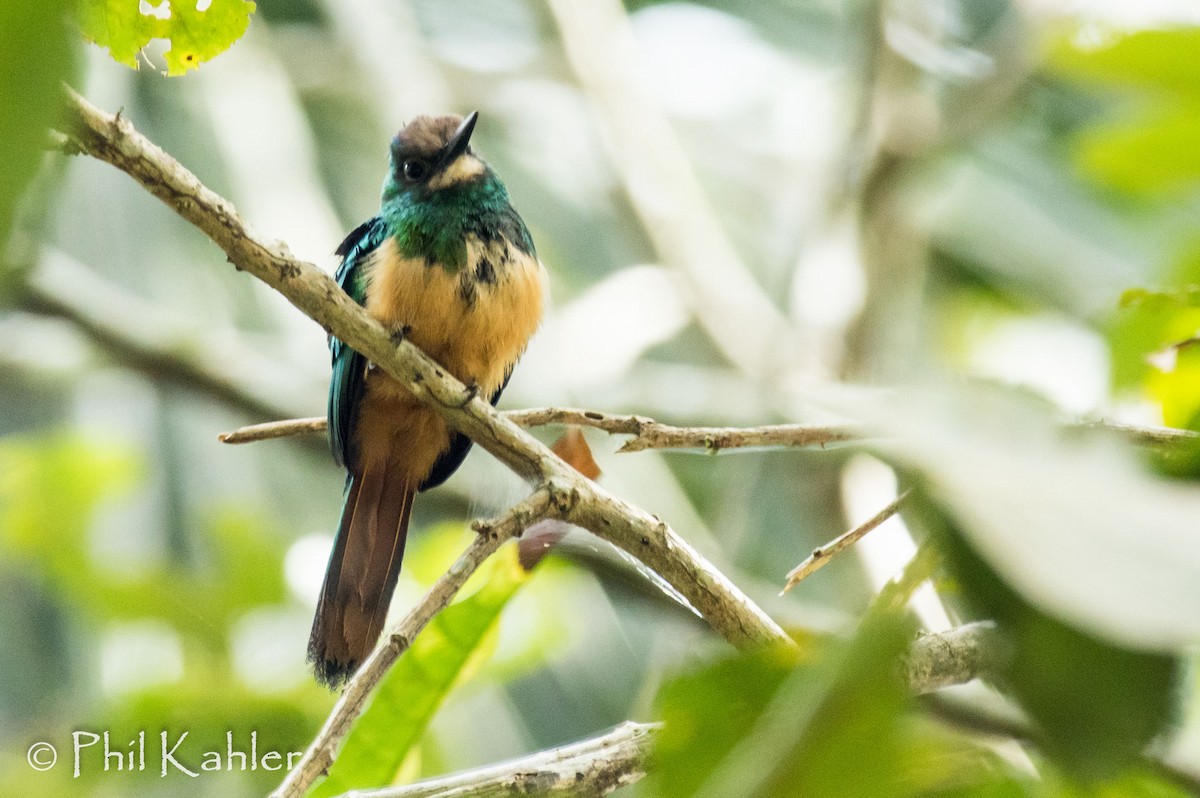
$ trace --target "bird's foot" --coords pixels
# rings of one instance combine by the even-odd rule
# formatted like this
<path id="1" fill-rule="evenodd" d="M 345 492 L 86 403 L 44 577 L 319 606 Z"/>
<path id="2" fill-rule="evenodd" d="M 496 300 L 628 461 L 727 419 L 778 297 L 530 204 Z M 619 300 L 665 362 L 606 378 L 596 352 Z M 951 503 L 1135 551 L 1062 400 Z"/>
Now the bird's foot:
<path id="1" fill-rule="evenodd" d="M 465 385 L 465 389 L 463 393 L 461 401 L 458 405 L 459 409 L 463 408 L 476 398 L 480 393 L 479 385 L 473 380 Z"/>
<path id="2" fill-rule="evenodd" d="M 403 324 L 391 328 L 389 331 L 389 335 L 393 343 L 397 346 L 406 339 L 411 332 L 412 329 L 410 325 Z"/>

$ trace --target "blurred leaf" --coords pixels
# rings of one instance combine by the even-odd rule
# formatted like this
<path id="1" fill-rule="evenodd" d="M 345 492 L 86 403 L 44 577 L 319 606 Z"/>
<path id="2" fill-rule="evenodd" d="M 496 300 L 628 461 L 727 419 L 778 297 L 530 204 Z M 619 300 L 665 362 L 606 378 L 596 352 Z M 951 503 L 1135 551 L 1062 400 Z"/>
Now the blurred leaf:
<path id="1" fill-rule="evenodd" d="M 75 65 L 67 19 L 70 3 L 65 0 L 5 0 L 0 5 L 0 152 L 4 153 L 4 165 L 0 172 L 0 253 L 8 240 L 18 199 L 36 173 L 60 99 L 59 83 L 72 76 Z"/>
<path id="2" fill-rule="evenodd" d="M 906 689 L 896 676 L 895 661 L 910 637 L 907 628 L 890 620 L 866 623 L 853 643 L 831 646 L 814 664 L 797 666 L 792 653 L 778 650 L 725 657 L 665 684 L 657 700 L 664 727 L 655 749 L 655 766 L 647 780 L 647 794 L 654 796 L 817 796 L 856 795 L 880 797 L 913 794 L 903 784 L 901 720 L 906 706 Z"/>
<path id="3" fill-rule="evenodd" d="M 1167 30 L 1148 30 L 1117 36 L 1101 47 L 1087 48 L 1064 43 L 1051 58 L 1051 68 L 1070 78 L 1105 84 L 1124 85 L 1139 90 L 1141 102 L 1125 113 L 1120 121 L 1099 123 L 1086 130 L 1076 142 L 1075 161 L 1085 172 L 1107 186 L 1133 194 L 1149 194 L 1184 189 L 1200 178 L 1200 149 L 1194 145 L 1200 138 L 1200 69 L 1194 56 L 1200 41 L 1200 30 L 1192 27 Z"/>
<path id="4" fill-rule="evenodd" d="M 251 607 L 281 602 L 286 595 L 282 566 L 283 542 L 268 534 L 262 524 L 238 512 L 219 513 L 212 520 L 206 544 L 207 563 L 198 569 L 179 563 L 151 563 L 127 569 L 91 556 L 88 534 L 99 506 L 126 493 L 140 479 L 141 461 L 126 446 L 72 435 L 61 435 L 24 439 L 11 438 L 0 442 L 0 549 L 8 557 L 24 559 L 33 569 L 41 572 L 83 617 L 106 622 L 156 617 L 200 641 L 212 652 L 227 648 L 229 626 Z"/>
<path id="5" fill-rule="evenodd" d="M 1151 395 L 1158 399 L 1162 407 L 1164 420 L 1170 426 L 1188 428 L 1200 410 L 1200 348 L 1192 344 L 1171 348 L 1164 358 L 1172 362 L 1162 368 L 1154 368 L 1147 377 L 1146 384 Z"/>
<path id="6" fill-rule="evenodd" d="M 1193 243 L 1175 263 L 1164 287 L 1154 289 L 1139 287 L 1127 289 L 1121 297 L 1121 309 L 1107 333 L 1110 344 L 1114 387 L 1133 390 L 1157 400 L 1161 408 L 1164 420 L 1170 426 L 1191 428 L 1200 407 L 1200 362 L 1197 358 L 1196 337 L 1200 332 L 1200 251 Z M 1161 462 L 1169 473 L 1186 474 L 1188 469 L 1181 464 L 1187 457 L 1170 464 L 1169 457 Z M 1167 455 L 1177 455 L 1182 447 L 1174 447 Z"/>
<path id="7" fill-rule="evenodd" d="M 1083 47 L 1064 41 L 1052 55 L 1048 66 L 1069 77 L 1105 83 L 1129 84 L 1200 96 L 1200 64 L 1194 56 L 1200 47 L 1200 29 L 1192 27 L 1161 30 L 1144 30 L 1115 37 L 1101 47 Z"/>
<path id="8" fill-rule="evenodd" d="M 995 620 L 1013 655 L 1005 671 L 1005 683 L 1041 731 L 1039 742 L 1043 749 L 1069 770 L 1090 780 L 1115 777 L 1137 762 L 1145 747 L 1175 720 L 1175 698 L 1182 669 L 1174 656 L 1141 652 L 1118 646 L 1072 627 L 1033 606 L 1004 581 L 976 554 L 962 530 L 946 515 L 937 510 L 924 495 L 916 500 L 926 529 L 935 534 L 966 601 L 979 616 Z"/>
<path id="9" fill-rule="evenodd" d="M 106 677 L 93 675 L 84 683 L 87 701 L 78 700 L 76 685 L 51 668 L 34 675 L 42 691 L 66 690 L 71 698 L 59 712 L 38 720 L 44 738 L 69 742 L 71 730 L 108 728 L 122 745 L 144 729 L 152 739 L 164 728 L 175 737 L 185 731 L 190 735 L 184 749 L 194 757 L 202 750 L 224 750 L 226 731 L 235 732 L 235 749 L 246 750 L 250 732 L 258 730 L 259 750 L 300 751 L 324 716 L 330 697 L 307 680 L 284 695 L 264 696 L 234 677 L 229 648 L 230 627 L 251 608 L 283 600 L 282 544 L 263 532 L 263 527 L 239 513 L 222 513 L 216 519 L 206 561 L 197 568 L 149 563 L 128 569 L 95 556 L 91 536 L 98 511 L 139 483 L 143 469 L 139 457 L 126 445 L 74 433 L 0 439 L 0 554 L 7 564 L 28 572 L 33 581 L 72 609 L 72 625 L 84 635 L 81 647 L 93 654 L 101 633 L 127 620 L 164 619 L 179 638 L 184 668 L 179 679 L 125 692 L 96 689 Z M 161 784 L 158 769 L 122 774 L 118 783 L 98 765 L 74 781 L 70 767 L 43 774 L 22 766 L 0 777 L 0 794 L 79 795 L 106 784 L 124 794 L 134 794 L 131 785 Z M 258 795 L 278 781 L 279 774 L 261 770 L 249 776 Z M 217 790 L 231 795 L 248 776 L 231 773 Z M 20 777 L 31 773 L 42 779 L 30 788 Z M 28 612 L 30 599 L 23 596 L 16 609 Z"/>
<path id="10" fill-rule="evenodd" d="M 8 551 L 7 557 L 42 558 L 54 572 L 86 568 L 83 537 L 99 502 L 125 491 L 132 485 L 138 470 L 136 457 L 127 447 L 71 434 L 58 434 L 26 438 L 7 438 L 0 441 L 0 546 Z"/>
<path id="11" fill-rule="evenodd" d="M 433 716 L 462 676 L 488 653 L 501 612 L 528 576 L 517 562 L 516 548 L 509 546 L 488 559 L 467 585 L 474 591 L 437 615 L 413 642 L 411 646 L 386 675 L 367 710 L 358 718 L 326 780 L 318 787 L 313 796 L 334 796 L 355 788 L 376 787 L 392 783 L 408 755 L 420 741 Z M 461 542 L 463 535 L 442 535 Z"/>
<path id="12" fill-rule="evenodd" d="M 1093 126 L 1080 135 L 1076 143 L 1075 160 L 1083 171 L 1107 186 L 1132 194 L 1149 194 L 1189 189 L 1200 177 L 1200 101 L 1191 100 L 1173 102 L 1169 107 L 1143 111 L 1136 116 L 1120 121 Z"/>
<path id="13" fill-rule="evenodd" d="M 155 38 L 167 39 L 171 45 L 164 55 L 170 75 L 181 75 L 225 51 L 245 33 L 256 5 L 249 0 L 212 0 L 205 10 L 197 10 L 200 3 L 188 1 L 151 5 L 152 13 L 142 13 L 139 0 L 82 0 L 81 21 L 85 38 L 108 49 L 114 60 L 137 69 L 139 52 Z"/>
<path id="14" fill-rule="evenodd" d="M 1153 310 L 1161 310 L 1172 307 L 1200 307 L 1200 286 L 1192 285 L 1177 289 L 1157 291 L 1144 288 L 1132 288 L 1125 291 L 1120 298 L 1120 308 L 1125 309 L 1146 306 Z"/>
<path id="15" fill-rule="evenodd" d="M 953 515 L 968 543 L 1013 590 L 1042 610 L 1079 629 L 1125 647 L 1170 654 L 1200 638 L 1200 552 L 1195 533 L 1200 512 L 1200 492 L 1149 474 L 1120 440 L 1107 435 L 1060 431 L 1048 407 L 1017 391 L 958 385 L 941 389 L 899 391 L 882 399 L 864 399 L 857 404 L 858 415 L 885 436 L 879 450 L 925 476 L 930 494 Z"/>

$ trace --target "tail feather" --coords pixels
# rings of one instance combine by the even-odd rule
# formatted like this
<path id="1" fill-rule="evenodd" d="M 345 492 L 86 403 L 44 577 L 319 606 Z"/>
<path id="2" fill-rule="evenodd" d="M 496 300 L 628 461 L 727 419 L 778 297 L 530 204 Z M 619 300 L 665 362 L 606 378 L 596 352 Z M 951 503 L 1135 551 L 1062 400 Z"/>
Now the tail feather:
<path id="1" fill-rule="evenodd" d="M 352 473 L 348 479 L 341 521 L 317 608 L 308 647 L 308 658 L 313 664 L 318 681 L 334 689 L 348 679 L 372 650 L 383 627 L 402 561 L 414 490 L 407 479 L 384 467 L 375 466 L 360 473 Z"/>

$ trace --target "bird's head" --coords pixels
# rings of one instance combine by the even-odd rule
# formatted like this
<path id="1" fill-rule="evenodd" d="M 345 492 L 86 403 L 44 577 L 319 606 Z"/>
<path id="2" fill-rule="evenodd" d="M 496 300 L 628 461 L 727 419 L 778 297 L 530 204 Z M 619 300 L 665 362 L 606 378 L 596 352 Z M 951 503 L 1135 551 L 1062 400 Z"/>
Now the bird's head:
<path id="1" fill-rule="evenodd" d="M 383 188 L 383 201 L 404 196 L 419 200 L 437 192 L 477 180 L 488 173 L 488 168 L 471 150 L 469 143 L 478 115 L 476 111 L 464 118 L 457 116 L 420 116 L 404 127 L 392 140 L 390 152 L 390 169 Z"/>

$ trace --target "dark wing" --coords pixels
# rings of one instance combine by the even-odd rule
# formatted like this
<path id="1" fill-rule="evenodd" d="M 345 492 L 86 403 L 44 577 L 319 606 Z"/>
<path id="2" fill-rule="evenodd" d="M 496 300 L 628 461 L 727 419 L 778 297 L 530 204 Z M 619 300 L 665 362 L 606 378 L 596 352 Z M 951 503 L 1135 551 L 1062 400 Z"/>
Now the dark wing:
<path id="1" fill-rule="evenodd" d="M 367 363 L 365 358 L 335 337 L 330 335 L 329 344 L 331 352 L 332 370 L 328 400 L 328 427 L 331 450 L 335 460 L 340 464 L 349 466 L 355 460 L 352 448 L 352 434 L 357 408 L 362 395 Z M 386 225 L 380 218 L 376 217 L 361 225 L 349 234 L 336 250 L 342 261 L 335 276 L 340 287 L 358 304 L 364 304 L 366 296 L 365 276 L 361 265 L 386 238 Z"/>
<path id="2" fill-rule="evenodd" d="M 439 456 L 426 480 L 419 486 L 418 490 L 422 491 L 441 485 L 456 471 L 465 459 L 471 448 L 472 442 L 470 438 L 460 433 L 451 433 L 450 446 Z M 496 405 L 512 374 L 511 365 L 503 382 L 489 399 L 492 405 Z"/>

